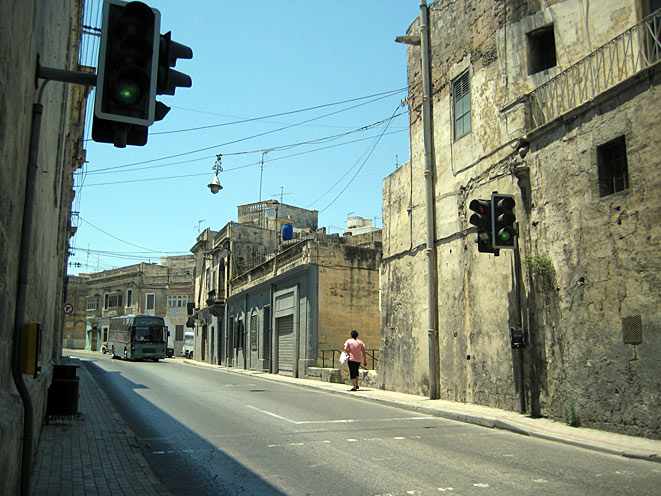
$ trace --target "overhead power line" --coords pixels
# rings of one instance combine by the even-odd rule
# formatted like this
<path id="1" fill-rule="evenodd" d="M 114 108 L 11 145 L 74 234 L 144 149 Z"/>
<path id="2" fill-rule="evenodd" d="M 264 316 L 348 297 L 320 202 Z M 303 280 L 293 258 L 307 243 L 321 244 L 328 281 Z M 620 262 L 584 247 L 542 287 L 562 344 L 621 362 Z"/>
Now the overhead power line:
<path id="1" fill-rule="evenodd" d="M 379 96 L 389 96 L 407 90 L 407 87 L 398 89 L 350 99 L 338 102 L 329 103 L 311 107 L 272 114 L 264 116 L 251 118 L 242 119 L 235 121 L 191 128 L 168 131 L 156 132 L 150 132 L 150 136 L 186 132 L 195 131 L 243 123 L 250 122 L 299 113 L 342 104 L 349 103 Z M 183 109 L 193 111 L 192 109 Z"/>
<path id="2" fill-rule="evenodd" d="M 160 161 L 180 157 L 213 149 L 217 149 L 221 147 L 245 141 L 294 127 L 310 122 L 343 112 L 386 98 L 392 94 L 381 96 L 372 100 L 326 114 L 288 125 L 272 130 L 263 132 L 258 134 L 230 141 L 180 153 L 161 157 L 122 165 L 115 167 L 127 167 Z"/>
<path id="3" fill-rule="evenodd" d="M 224 152 L 223 157 L 251 154 L 279 151 L 310 144 L 321 143 L 338 139 L 355 133 L 367 131 L 384 123 L 393 119 L 393 116 L 373 123 L 342 133 L 320 138 L 313 139 L 301 142 L 253 150 L 236 152 Z M 95 174 L 108 173 L 108 171 L 123 172 L 117 169 L 125 169 L 134 164 L 124 164 L 126 165 L 115 166 L 98 169 L 94 171 L 89 171 L 88 174 Z M 200 160 L 202 158 L 197 158 L 189 161 L 176 163 L 185 163 Z M 142 170 L 133 168 L 131 171 Z M 401 113 L 395 116 L 396 117 L 403 114 Z M 211 157 L 204 157 L 205 160 Z M 161 166 L 152 166 L 156 168 Z"/>
<path id="4" fill-rule="evenodd" d="M 191 178 L 201 176 L 209 176 L 208 172 L 194 173 L 173 176 L 153 177 L 140 179 L 136 179 L 88 184 L 84 184 L 86 188 L 100 186 L 108 186 L 112 185 L 153 181 L 174 179 Z M 362 141 L 370 140 L 379 136 L 370 136 L 370 137 L 354 140 L 343 143 L 335 144 L 324 147 L 304 151 L 283 156 L 269 159 L 269 163 L 293 157 L 316 152 Z M 137 169 L 132 169 L 132 171 L 153 168 L 170 166 L 199 161 L 208 160 L 215 157 L 206 157 L 195 159 L 188 161 L 171 163 L 162 165 L 153 166 Z M 224 173 L 235 171 L 251 167 L 256 167 L 260 165 L 260 161 L 256 161 L 251 163 L 233 167 L 224 167 Z M 407 130 L 400 130 L 386 133 L 384 135 L 394 134 L 406 131 Z M 116 172 L 125 172 L 123 171 L 113 171 Z"/>

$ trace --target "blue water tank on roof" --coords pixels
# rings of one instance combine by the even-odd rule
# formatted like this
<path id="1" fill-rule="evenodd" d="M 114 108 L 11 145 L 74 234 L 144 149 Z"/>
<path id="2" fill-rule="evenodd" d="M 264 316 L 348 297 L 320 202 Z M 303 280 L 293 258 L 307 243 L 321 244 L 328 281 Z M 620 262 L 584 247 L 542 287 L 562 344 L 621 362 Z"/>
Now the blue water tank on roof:
<path id="1" fill-rule="evenodd" d="M 282 227 L 282 241 L 287 241 L 293 239 L 293 226 L 290 224 L 284 224 Z"/>

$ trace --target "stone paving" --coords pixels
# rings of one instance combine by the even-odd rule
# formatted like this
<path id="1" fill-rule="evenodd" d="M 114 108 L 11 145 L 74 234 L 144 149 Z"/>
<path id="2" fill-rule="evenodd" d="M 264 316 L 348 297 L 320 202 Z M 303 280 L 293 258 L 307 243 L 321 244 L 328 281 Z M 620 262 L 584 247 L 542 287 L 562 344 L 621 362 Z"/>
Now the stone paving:
<path id="1" fill-rule="evenodd" d="M 78 415 L 48 421 L 43 427 L 31 477 L 31 494 L 36 496 L 139 495 L 172 495 L 169 491 L 157 478 L 141 453 L 132 431 L 88 372 L 84 365 L 77 369 L 80 377 Z"/>

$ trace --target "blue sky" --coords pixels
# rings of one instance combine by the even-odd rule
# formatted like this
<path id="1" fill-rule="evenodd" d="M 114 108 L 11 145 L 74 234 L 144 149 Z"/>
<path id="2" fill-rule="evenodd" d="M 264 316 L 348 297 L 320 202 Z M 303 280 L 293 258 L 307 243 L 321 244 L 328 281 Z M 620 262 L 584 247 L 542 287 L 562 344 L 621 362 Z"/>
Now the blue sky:
<path id="1" fill-rule="evenodd" d="M 193 77 L 192 88 L 177 88 L 176 95 L 158 98 L 173 109 L 163 120 L 150 126 L 147 146 L 120 149 L 86 140 L 87 162 L 76 174 L 72 224 L 78 228 L 71 242 L 69 274 L 111 269 L 145 261 L 157 262 L 161 256 L 188 254 L 199 231 L 208 227 L 216 231 L 237 218 L 237 205 L 275 198 L 291 205 L 319 210 L 319 225 L 340 233 L 350 214 L 370 218 L 381 227 L 382 180 L 409 159 L 408 108 L 400 103 L 406 96 L 406 47 L 395 42 L 419 14 L 419 0 L 331 0 L 326 2 L 257 0 L 251 2 L 150 0 L 147 4 L 161 11 L 161 34 L 172 30 L 172 39 L 193 48 L 193 60 L 179 60 L 176 69 Z M 86 65 L 96 65 L 98 38 L 84 36 L 81 59 Z M 86 0 L 85 25 L 100 27 L 101 0 Z M 215 155 L 223 154 L 219 179 L 224 189 L 212 196 L 207 186 L 214 176 Z"/>

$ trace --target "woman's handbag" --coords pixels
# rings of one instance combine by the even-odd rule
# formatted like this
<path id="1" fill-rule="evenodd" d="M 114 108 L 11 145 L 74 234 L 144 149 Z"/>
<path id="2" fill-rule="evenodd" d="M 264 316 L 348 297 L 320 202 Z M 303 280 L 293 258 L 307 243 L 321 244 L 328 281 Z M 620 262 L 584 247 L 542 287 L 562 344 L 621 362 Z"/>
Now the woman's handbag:
<path id="1" fill-rule="evenodd" d="M 349 357 L 349 355 L 345 352 L 343 351 L 340 356 L 339 361 L 340 365 L 344 365 L 347 364 Z"/>

